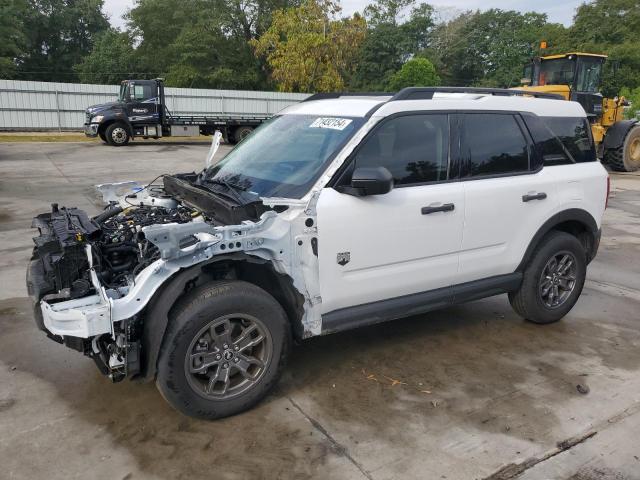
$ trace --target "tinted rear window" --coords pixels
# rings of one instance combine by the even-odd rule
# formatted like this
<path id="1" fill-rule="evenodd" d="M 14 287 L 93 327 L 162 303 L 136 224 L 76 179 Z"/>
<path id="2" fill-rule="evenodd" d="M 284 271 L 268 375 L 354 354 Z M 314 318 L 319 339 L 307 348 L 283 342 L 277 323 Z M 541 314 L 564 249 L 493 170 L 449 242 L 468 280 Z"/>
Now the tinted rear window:
<path id="1" fill-rule="evenodd" d="M 586 118 L 562 117 L 541 117 L 542 121 L 549 129 L 562 143 L 573 159 L 577 163 L 588 162 L 597 160 L 592 140 L 589 123 Z"/>

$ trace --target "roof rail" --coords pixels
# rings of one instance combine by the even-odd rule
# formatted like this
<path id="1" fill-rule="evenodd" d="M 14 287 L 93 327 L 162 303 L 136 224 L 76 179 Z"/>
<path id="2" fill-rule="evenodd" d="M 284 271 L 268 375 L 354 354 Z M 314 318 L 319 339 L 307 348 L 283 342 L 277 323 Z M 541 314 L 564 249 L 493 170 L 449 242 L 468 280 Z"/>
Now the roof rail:
<path id="1" fill-rule="evenodd" d="M 342 97 L 360 97 L 383 96 L 392 97 L 395 93 L 387 92 L 388 93 L 382 92 L 329 92 L 325 93 L 318 93 L 314 94 L 301 101 L 304 102 L 318 100 L 334 99 Z"/>
<path id="2" fill-rule="evenodd" d="M 540 92 L 523 90 L 517 90 L 493 88 L 459 87 L 407 87 L 395 94 L 389 101 L 404 100 L 411 100 L 432 99 L 435 93 L 467 93 L 486 94 L 498 96 L 532 96 L 538 98 L 542 98 L 564 100 L 564 96 L 557 94 Z"/>

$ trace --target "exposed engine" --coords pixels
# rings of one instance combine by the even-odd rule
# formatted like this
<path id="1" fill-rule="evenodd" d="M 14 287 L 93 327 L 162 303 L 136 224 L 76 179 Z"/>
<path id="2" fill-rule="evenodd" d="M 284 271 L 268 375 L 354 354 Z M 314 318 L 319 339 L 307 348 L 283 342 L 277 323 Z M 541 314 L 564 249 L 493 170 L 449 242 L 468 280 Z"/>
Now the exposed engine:
<path id="1" fill-rule="evenodd" d="M 38 228 L 40 235 L 34 238 L 35 247 L 27 282 L 30 296 L 36 303 L 43 299 L 52 304 L 97 294 L 92 282 L 87 245 L 91 247 L 92 267 L 99 281 L 111 298 L 119 298 L 135 282 L 135 275 L 161 257 L 158 248 L 146 239 L 142 230 L 144 226 L 172 223 L 183 223 L 200 220 L 202 214 L 158 193 L 154 196 L 145 195 L 145 202 L 138 202 L 135 194 L 126 198 L 130 206 L 124 207 L 113 201 L 101 214 L 91 218 L 81 209 L 60 207 L 53 203 L 51 213 L 41 214 L 34 218 L 32 226 Z M 113 380 L 118 380 L 136 370 L 139 331 L 140 327 L 134 318 L 120 325 L 121 331 L 92 341 L 68 336 L 53 339 L 61 342 L 92 357 L 104 373 L 110 375 Z M 40 309 L 36 306 L 35 313 L 40 327 L 45 330 Z"/>
<path id="2" fill-rule="evenodd" d="M 91 288 L 85 245 L 90 244 L 92 248 L 94 267 L 100 281 L 107 288 L 116 289 L 131 284 L 136 274 L 159 258 L 159 251 L 154 245 L 146 240 L 142 228 L 149 225 L 168 223 L 183 223 L 191 221 L 200 214 L 180 204 L 172 209 L 161 206 L 135 205 L 125 209 L 116 205 L 110 205 L 102 214 L 90 219 L 85 212 L 76 208 L 59 208 L 54 203 L 51 213 L 42 214 L 35 218 L 33 226 L 39 228 L 40 236 L 34 238 L 36 245 L 35 253 L 42 261 L 48 291 L 62 291 L 67 298 L 78 298 L 86 295 Z"/>
<path id="3" fill-rule="evenodd" d="M 202 176 L 194 174 L 164 176 L 162 187 L 152 183 L 144 187 L 135 182 L 121 182 L 96 186 L 107 206 L 101 214 L 91 218 L 83 210 L 52 205 L 51 211 L 35 217 L 31 226 L 39 230 L 27 276 L 27 286 L 35 307 L 34 311 L 37 324 L 49 337 L 94 359 L 101 371 L 116 382 L 141 371 L 140 354 L 144 312 L 140 309 L 114 322 L 116 305 L 128 305 L 127 297 L 138 288 L 142 288 L 149 279 L 138 281 L 148 267 L 157 264 L 162 276 L 176 272 L 174 265 L 167 266 L 167 258 L 194 247 L 197 255 L 189 255 L 195 260 L 205 258 L 203 245 L 219 245 L 219 252 L 242 248 L 241 238 L 245 220 L 255 222 L 272 207 L 264 205 L 259 197 L 225 182 L 202 184 Z M 167 225 L 166 236 L 153 236 L 163 224 Z M 50 322 L 58 322 L 53 334 L 45 324 L 45 317 Z M 227 225 L 239 225 L 235 230 L 212 231 Z M 180 230 L 180 238 L 172 238 L 172 232 Z M 262 245 L 259 240 L 249 246 Z M 226 235 L 228 242 L 220 242 Z M 154 274 L 154 281 L 161 277 Z"/>

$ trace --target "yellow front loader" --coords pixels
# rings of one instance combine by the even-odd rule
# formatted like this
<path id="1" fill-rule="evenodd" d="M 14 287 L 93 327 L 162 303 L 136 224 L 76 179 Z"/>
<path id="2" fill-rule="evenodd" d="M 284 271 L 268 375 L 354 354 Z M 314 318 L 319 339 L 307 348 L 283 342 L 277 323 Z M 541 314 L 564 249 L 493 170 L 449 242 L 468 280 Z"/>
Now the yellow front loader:
<path id="1" fill-rule="evenodd" d="M 574 52 L 564 54 L 535 57 L 530 64 L 525 67 L 522 90 L 531 90 L 562 95 L 566 100 L 577 101 L 582 105 L 588 116 L 600 158 L 613 170 L 630 172 L 640 169 L 640 125 L 637 120 L 623 120 L 623 109 L 627 103 L 623 97 L 605 98 L 600 92 L 603 66 L 608 56 L 598 54 Z"/>

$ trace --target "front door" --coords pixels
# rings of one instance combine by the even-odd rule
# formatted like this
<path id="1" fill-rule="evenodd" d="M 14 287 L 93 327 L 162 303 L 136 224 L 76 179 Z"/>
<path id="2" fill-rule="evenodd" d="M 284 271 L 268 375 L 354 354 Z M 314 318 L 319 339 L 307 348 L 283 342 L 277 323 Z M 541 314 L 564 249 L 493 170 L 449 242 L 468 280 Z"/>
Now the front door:
<path id="1" fill-rule="evenodd" d="M 155 81 L 147 81 L 140 80 L 130 82 L 128 92 L 129 97 L 127 103 L 127 114 L 131 123 L 144 123 L 155 124 L 159 123 L 159 113 L 158 109 L 159 101 L 157 89 L 157 85 Z"/>
<path id="2" fill-rule="evenodd" d="M 333 188 L 325 188 L 321 193 L 317 206 L 320 277 L 323 314 L 340 309 L 411 294 L 449 287 L 457 274 L 459 250 L 462 238 L 464 207 L 464 194 L 452 171 L 449 143 L 449 116 L 445 114 L 412 114 L 384 120 L 368 135 L 349 161 L 354 163 L 348 168 L 383 166 L 393 174 L 395 186 L 392 191 L 383 195 L 359 197 L 339 192 Z M 347 172 L 339 183 L 351 181 Z"/>

